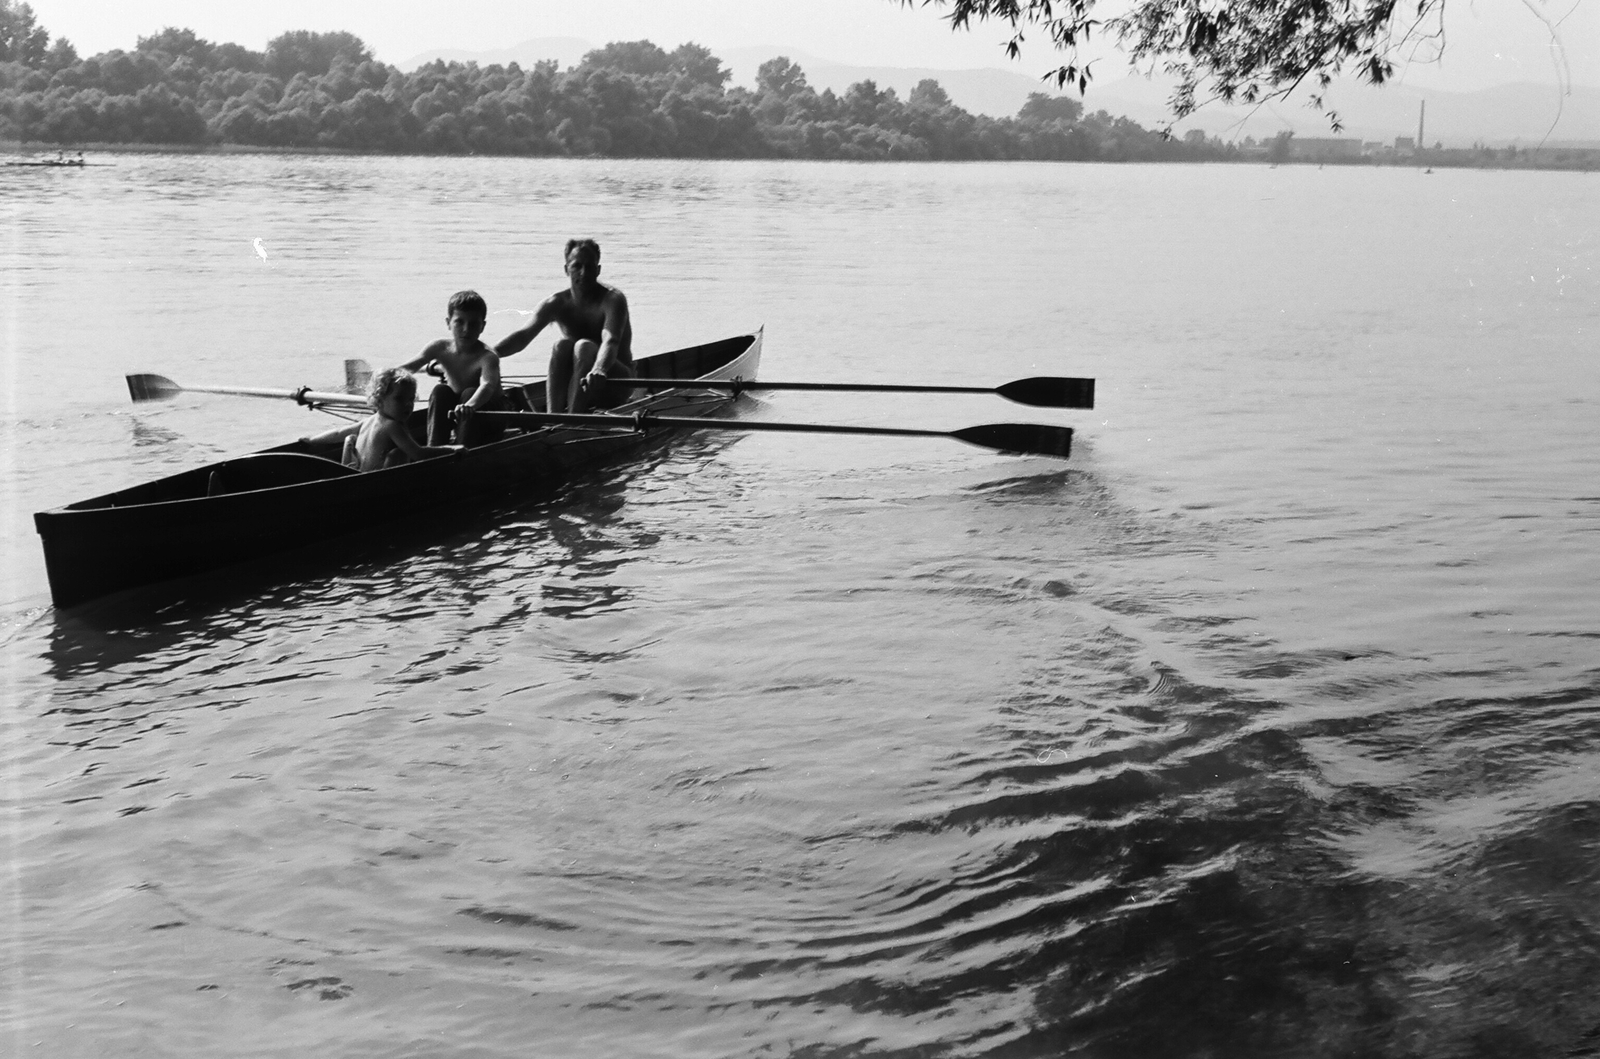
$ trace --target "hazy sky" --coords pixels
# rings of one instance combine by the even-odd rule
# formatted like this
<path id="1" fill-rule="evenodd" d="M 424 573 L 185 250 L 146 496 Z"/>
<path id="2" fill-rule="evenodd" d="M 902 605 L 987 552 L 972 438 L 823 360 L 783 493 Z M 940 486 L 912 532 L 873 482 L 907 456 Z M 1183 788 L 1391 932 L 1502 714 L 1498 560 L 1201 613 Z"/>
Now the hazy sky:
<path id="1" fill-rule="evenodd" d="M 848 64 L 945 68 L 1002 67 L 1036 76 L 1054 65 L 1056 56 L 1044 39 L 1029 44 L 1020 63 L 1007 60 L 1001 48 L 1007 34 L 995 25 L 957 34 L 930 8 L 906 8 L 891 0 L 256 0 L 29 0 L 40 23 L 54 35 L 69 38 L 83 56 L 134 45 L 138 38 L 170 25 L 190 28 L 206 39 L 261 48 L 270 38 L 291 29 L 346 30 L 362 38 L 381 60 L 397 64 L 428 48 L 493 49 L 540 37 L 580 37 L 599 44 L 614 40 L 648 39 L 667 48 L 691 40 L 712 48 L 776 44 Z M 1449 0 L 1448 46 L 1440 63 L 1411 65 L 1403 80 L 1418 87 L 1463 90 L 1516 81 L 1556 83 L 1548 32 L 1535 11 L 1560 24 L 1573 82 L 1600 86 L 1600 0 Z M 1097 69 L 1102 81 L 1122 76 L 1125 62 L 1115 57 Z"/>

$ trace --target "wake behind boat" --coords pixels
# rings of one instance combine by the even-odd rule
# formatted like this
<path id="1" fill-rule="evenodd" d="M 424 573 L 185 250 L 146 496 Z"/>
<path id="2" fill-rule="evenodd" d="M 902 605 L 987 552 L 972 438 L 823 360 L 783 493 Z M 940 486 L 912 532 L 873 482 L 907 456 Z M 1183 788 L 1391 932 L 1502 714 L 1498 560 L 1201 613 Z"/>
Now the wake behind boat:
<path id="1" fill-rule="evenodd" d="M 556 483 L 585 467 L 621 457 L 667 435 L 625 429 L 648 414 L 667 413 L 676 418 L 704 417 L 728 408 L 738 397 L 727 389 L 696 389 L 692 383 L 658 392 L 641 389 L 609 415 L 592 424 L 529 423 L 512 429 L 499 441 L 444 456 L 359 474 L 341 464 L 341 443 L 297 441 L 195 469 L 34 515 L 42 539 L 52 597 L 57 607 L 70 607 L 113 592 L 207 571 L 409 517 L 428 509 L 528 492 Z M 757 332 L 647 357 L 636 363 L 640 376 L 725 382 L 756 377 L 763 335 Z M 520 403 L 535 409 L 545 406 L 543 381 L 519 387 Z M 425 434 L 426 409 L 417 409 L 406 425 L 418 439 Z M 304 404 L 339 396 L 298 391 Z M 290 396 L 296 392 L 257 391 L 262 396 Z"/>

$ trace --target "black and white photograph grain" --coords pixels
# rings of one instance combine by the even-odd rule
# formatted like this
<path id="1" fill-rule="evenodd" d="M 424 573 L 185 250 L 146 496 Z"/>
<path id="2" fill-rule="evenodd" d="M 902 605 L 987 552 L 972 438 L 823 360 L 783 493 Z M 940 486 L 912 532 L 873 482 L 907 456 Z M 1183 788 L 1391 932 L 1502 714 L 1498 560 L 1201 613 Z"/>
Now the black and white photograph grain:
<path id="1" fill-rule="evenodd" d="M 0 1057 L 40 1059 L 1600 1059 L 1600 0 L 0 0 Z"/>

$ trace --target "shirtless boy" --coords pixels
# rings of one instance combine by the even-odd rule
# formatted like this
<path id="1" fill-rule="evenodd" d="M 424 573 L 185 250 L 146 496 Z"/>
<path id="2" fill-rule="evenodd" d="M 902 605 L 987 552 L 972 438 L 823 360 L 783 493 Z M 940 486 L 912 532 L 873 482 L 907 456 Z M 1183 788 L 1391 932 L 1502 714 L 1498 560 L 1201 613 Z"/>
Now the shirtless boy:
<path id="1" fill-rule="evenodd" d="M 632 329 L 627 300 L 621 291 L 599 282 L 601 249 L 593 239 L 569 239 L 563 259 L 570 286 L 550 296 L 539 306 L 530 323 L 496 343 L 496 352 L 507 357 L 527 347 L 540 331 L 554 322 L 563 334 L 552 349 L 546 384 L 548 411 L 583 413 L 595 408 L 611 408 L 628 400 L 627 387 L 605 385 L 606 378 L 628 378 L 634 375 L 631 346 Z"/>
<path id="2" fill-rule="evenodd" d="M 410 461 L 448 454 L 457 450 L 454 446 L 421 446 L 414 441 L 406 424 L 413 409 L 416 392 L 416 378 L 406 369 L 390 368 L 375 375 L 369 384 L 368 401 L 375 414 L 362 422 L 353 434 L 346 436 L 343 463 L 357 470 L 372 471 Z"/>
<path id="3" fill-rule="evenodd" d="M 420 355 L 400 366 L 409 371 L 417 371 L 434 361 L 443 372 L 444 385 L 435 385 L 428 404 L 428 444 L 445 444 L 451 437 L 451 420 L 455 422 L 455 441 L 470 447 L 497 440 L 505 428 L 473 417 L 477 410 L 501 410 L 506 406 L 502 393 L 498 355 L 479 339 L 487 320 L 486 302 L 476 291 L 466 290 L 452 295 L 447 308 L 447 323 L 452 337 L 431 342 Z"/>

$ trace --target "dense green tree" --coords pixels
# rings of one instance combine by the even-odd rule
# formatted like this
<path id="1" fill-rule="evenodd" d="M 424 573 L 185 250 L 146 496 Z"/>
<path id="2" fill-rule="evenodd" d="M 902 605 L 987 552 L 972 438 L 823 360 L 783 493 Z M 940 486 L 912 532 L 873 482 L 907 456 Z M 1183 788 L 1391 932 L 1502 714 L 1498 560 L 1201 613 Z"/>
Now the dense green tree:
<path id="1" fill-rule="evenodd" d="M 616 42 L 590 52 L 568 71 L 546 61 L 529 67 L 433 62 L 407 74 L 376 60 L 352 34 L 296 32 L 281 35 L 262 52 L 205 40 L 186 28 L 167 27 L 123 51 L 30 66 L 20 61 L 0 62 L 0 135 L 56 143 L 231 143 L 251 146 L 405 152 L 705 157 L 791 157 L 852 159 L 1103 158 L 1217 157 L 1220 147 L 1197 152 L 1127 122 L 1100 115 L 1085 119 L 1077 101 L 1036 94 L 1013 120 L 975 116 L 955 105 L 936 80 L 924 80 L 904 99 L 868 80 L 853 85 L 841 96 L 811 89 L 800 67 L 783 57 L 761 65 L 754 90 L 728 87 L 729 72 L 708 48 L 688 42 L 669 52 L 648 41 Z"/>
<path id="2" fill-rule="evenodd" d="M 577 69 L 581 73 L 602 70 L 645 78 L 667 73 L 671 67 L 671 57 L 663 49 L 649 41 L 642 40 L 629 42 L 614 42 L 585 54 Z"/>
<path id="3" fill-rule="evenodd" d="M 288 32 L 270 41 L 267 47 L 264 64 L 267 71 L 285 79 L 301 73 L 316 77 L 328 73 L 338 59 L 344 59 L 354 63 L 369 62 L 373 57 L 370 51 L 358 37 L 346 32 L 319 33 L 301 30 Z"/>
<path id="4" fill-rule="evenodd" d="M 37 25 L 35 16 L 30 5 L 9 0 L 0 0 L 0 62 L 18 62 L 29 67 L 39 67 L 44 65 L 49 54 L 49 33 L 41 26 Z"/>
<path id="5" fill-rule="evenodd" d="M 1052 96 L 1037 92 L 1031 93 L 1018 114 L 1018 120 L 1025 123 L 1041 123 L 1057 121 L 1069 124 L 1077 122 L 1082 115 L 1084 107 L 1080 101 L 1064 96 Z"/>
<path id="6" fill-rule="evenodd" d="M 809 90 L 806 78 L 801 68 L 786 57 L 779 56 L 758 66 L 757 85 L 760 92 L 770 94 L 782 100 L 788 100 L 798 93 Z"/>
<path id="7" fill-rule="evenodd" d="M 196 35 L 192 30 L 168 27 L 150 37 L 139 37 L 135 52 L 153 55 L 167 62 L 183 57 L 190 59 L 197 67 L 210 67 L 212 63 L 213 45 Z"/>
<path id="8" fill-rule="evenodd" d="M 669 55 L 669 69 L 681 79 L 679 88 L 684 81 L 689 85 L 702 85 L 720 92 L 732 75 L 709 50 L 698 44 L 684 43 Z"/>

